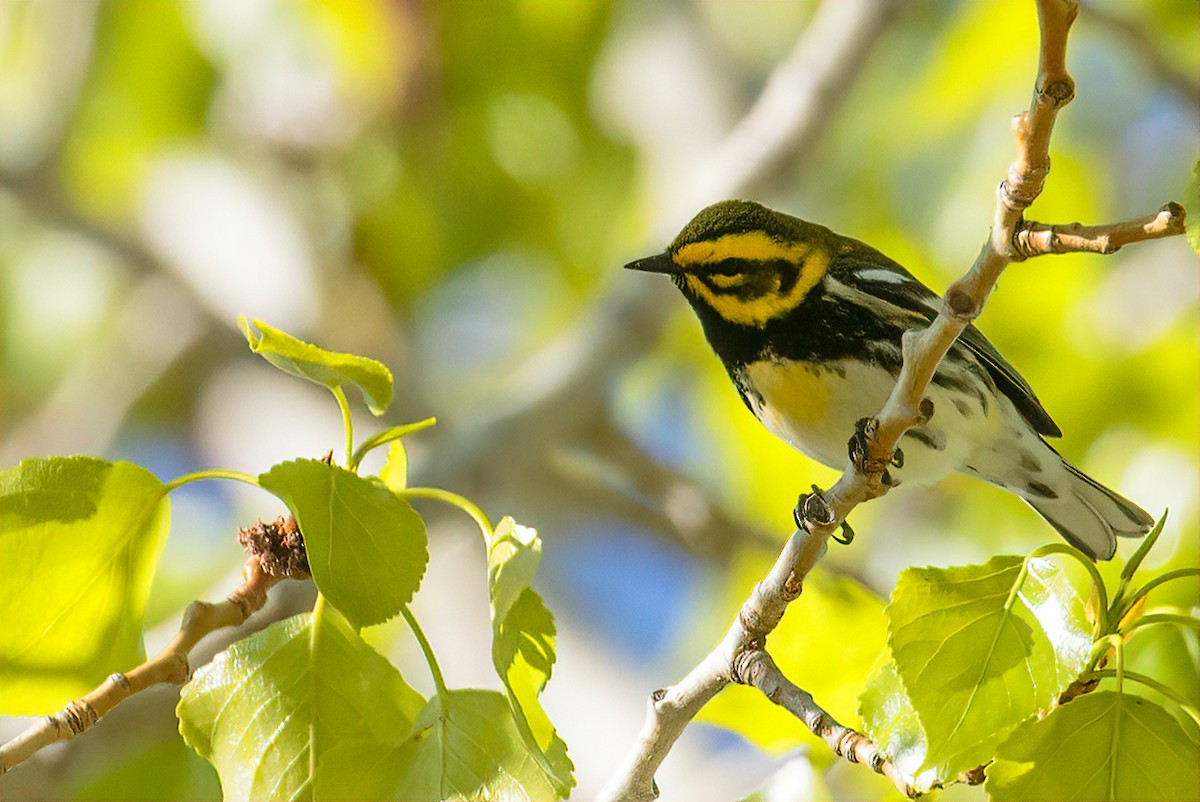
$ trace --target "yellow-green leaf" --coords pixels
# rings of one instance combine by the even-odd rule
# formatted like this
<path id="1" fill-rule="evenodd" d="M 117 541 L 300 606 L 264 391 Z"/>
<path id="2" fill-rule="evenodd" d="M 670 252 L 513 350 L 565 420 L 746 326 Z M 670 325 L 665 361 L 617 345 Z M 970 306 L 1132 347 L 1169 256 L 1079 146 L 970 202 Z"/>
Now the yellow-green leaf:
<path id="1" fill-rule="evenodd" d="M 411 802 L 433 802 L 446 799 L 465 800 L 518 799 L 531 800 L 548 800 L 562 797 L 557 784 L 530 752 L 516 725 L 507 698 L 498 692 L 477 690 L 457 690 L 431 698 L 413 728 L 413 735 L 396 754 L 394 762 L 403 778 L 394 797 Z"/>
<path id="2" fill-rule="evenodd" d="M 901 574 L 887 610 L 891 650 L 898 674 L 924 728 L 929 748 L 923 768 L 936 767 L 941 778 L 947 779 L 989 761 L 998 743 L 1021 721 L 1050 704 L 1083 667 L 1091 647 L 1090 631 L 1079 595 L 1059 568 L 1045 559 L 1003 555 L 978 565 L 944 568 L 909 568 Z"/>
<path id="3" fill-rule="evenodd" d="M 424 702 L 390 663 L 367 644 L 335 610 L 325 608 L 319 616 L 303 614 L 281 621 L 227 649 L 195 674 L 183 690 L 177 710 L 184 740 L 219 771 L 224 799 L 301 800 L 362 798 L 386 783 L 374 775 L 389 775 L 393 785 L 399 777 L 392 764 L 379 762 L 379 754 L 393 751 L 403 742 Z"/>
<path id="4" fill-rule="evenodd" d="M 397 614 L 416 592 L 428 560 L 427 537 L 423 521 L 407 502 L 397 496 L 379 480 L 363 478 L 340 467 L 315 460 L 298 460 L 278 464 L 258 478 L 261 486 L 285 502 L 296 519 L 303 536 L 313 579 L 321 593 L 357 627 L 381 623 Z"/>
<path id="5" fill-rule="evenodd" d="M 329 351 L 301 340 L 255 319 L 251 324 L 244 316 L 239 319 L 239 325 L 253 351 L 284 372 L 333 389 L 348 385 L 355 385 L 361 389 L 371 411 L 376 415 L 382 415 L 392 400 L 394 390 L 392 374 L 386 366 L 375 360 L 360 356 Z"/>
<path id="6" fill-rule="evenodd" d="M 153 576 L 169 526 L 169 505 L 164 486 L 147 470 L 127 462 L 112 463 L 90 457 L 53 457 L 24 460 L 19 466 L 0 472 L 0 712 L 21 715 L 47 714 L 94 687 L 110 673 L 129 669 L 143 661 L 142 619 Z"/>
<path id="7" fill-rule="evenodd" d="M 558 796 L 566 798 L 574 785 L 573 766 L 564 743 L 540 704 L 539 696 L 550 677 L 555 657 L 555 619 L 531 585 L 541 557 L 541 542 L 534 530 L 519 525 L 506 516 L 496 527 L 488 545 L 488 571 L 493 633 L 492 655 L 494 665 L 505 687 L 517 727 L 548 778 L 553 782 Z"/>
<path id="8" fill-rule="evenodd" d="M 986 791 L 997 802 L 1045 800 L 1049 802 L 1138 800 L 1171 802 L 1200 799 L 1200 731 L 1190 719 L 1186 725 L 1154 702 L 1137 696 L 1106 691 L 1086 695 L 1053 710 L 1042 719 L 1030 719 L 1017 728 L 999 748 L 994 762 L 987 768 Z"/>

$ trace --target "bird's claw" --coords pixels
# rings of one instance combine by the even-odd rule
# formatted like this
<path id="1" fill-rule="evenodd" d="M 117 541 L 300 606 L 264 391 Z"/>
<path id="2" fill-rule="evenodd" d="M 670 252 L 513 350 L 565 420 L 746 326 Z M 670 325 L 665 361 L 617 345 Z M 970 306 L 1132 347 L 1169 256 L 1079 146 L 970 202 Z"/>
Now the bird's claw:
<path id="1" fill-rule="evenodd" d="M 836 517 L 832 508 L 826 500 L 819 487 L 813 484 L 811 493 L 800 495 L 793 513 L 794 520 L 798 528 L 809 532 L 809 523 L 825 526 L 833 523 Z"/>
<path id="2" fill-rule="evenodd" d="M 850 438 L 847 444 L 850 460 L 857 470 L 864 473 L 869 471 L 868 461 L 869 457 L 869 439 L 873 435 L 875 426 L 873 418 L 860 418 L 855 425 L 855 432 Z"/>
<path id="3" fill-rule="evenodd" d="M 823 526 L 828 526 L 836 520 L 836 515 L 818 486 L 813 485 L 811 493 L 801 494 L 793 513 L 794 520 L 798 528 L 807 532 L 811 523 Z M 843 537 L 832 535 L 834 540 L 845 545 L 849 545 L 855 537 L 855 532 L 844 519 L 839 526 Z"/>
<path id="4" fill-rule="evenodd" d="M 895 448 L 887 463 L 883 464 L 871 459 L 869 443 L 875 434 L 878 423 L 875 418 L 862 418 L 855 423 L 855 432 L 849 440 L 847 445 L 850 459 L 856 470 L 864 474 L 880 473 L 880 482 L 886 487 L 892 487 L 900 483 L 887 470 L 888 466 L 902 468 L 904 464 L 904 454 L 900 448 Z"/>

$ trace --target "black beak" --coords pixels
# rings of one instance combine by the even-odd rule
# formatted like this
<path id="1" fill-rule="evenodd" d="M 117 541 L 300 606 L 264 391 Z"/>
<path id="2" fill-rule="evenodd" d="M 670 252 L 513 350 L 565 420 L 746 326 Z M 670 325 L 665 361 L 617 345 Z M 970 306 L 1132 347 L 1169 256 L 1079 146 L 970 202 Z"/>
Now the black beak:
<path id="1" fill-rule="evenodd" d="M 626 269 L 636 270 L 646 272 L 669 274 L 678 274 L 681 270 L 674 262 L 670 255 L 666 253 L 662 253 L 633 261 L 625 265 Z"/>

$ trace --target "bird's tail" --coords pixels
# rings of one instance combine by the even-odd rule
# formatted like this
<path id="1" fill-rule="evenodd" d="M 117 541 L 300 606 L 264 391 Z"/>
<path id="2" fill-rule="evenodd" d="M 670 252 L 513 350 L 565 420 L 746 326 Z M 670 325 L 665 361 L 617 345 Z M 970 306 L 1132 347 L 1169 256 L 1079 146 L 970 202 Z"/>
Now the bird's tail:
<path id="1" fill-rule="evenodd" d="M 1116 548 L 1116 537 L 1143 537 L 1155 523 L 1149 514 L 1132 502 L 1094 480 L 1064 460 L 1060 462 L 1063 470 L 1052 484 L 1031 483 L 1019 494 L 1069 542 L 1095 559 L 1106 560 L 1113 558 Z"/>

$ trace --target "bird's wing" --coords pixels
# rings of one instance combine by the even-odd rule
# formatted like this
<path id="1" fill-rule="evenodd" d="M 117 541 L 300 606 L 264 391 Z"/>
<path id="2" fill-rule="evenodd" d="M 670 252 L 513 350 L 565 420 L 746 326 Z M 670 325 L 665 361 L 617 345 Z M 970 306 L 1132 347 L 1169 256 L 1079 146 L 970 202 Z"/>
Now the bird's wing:
<path id="1" fill-rule="evenodd" d="M 931 321 L 938 315 L 941 299 L 901 266 L 874 249 L 862 243 L 854 242 L 835 257 L 829 269 L 830 275 L 849 286 L 905 310 L 916 313 Z M 1027 382 L 974 325 L 968 325 L 958 339 L 984 366 L 1001 392 L 1010 399 L 1023 417 L 1039 434 L 1050 437 L 1061 437 L 1062 432 L 1044 408 Z"/>

